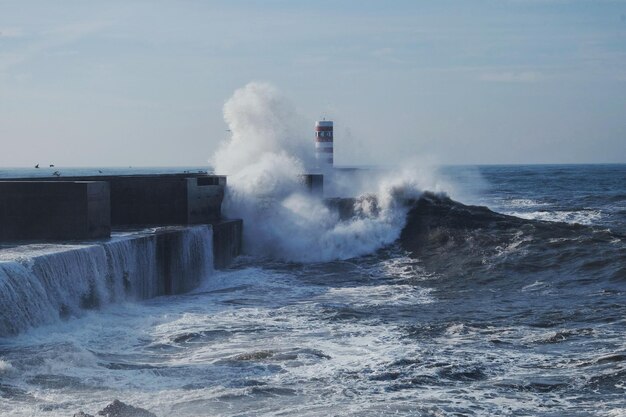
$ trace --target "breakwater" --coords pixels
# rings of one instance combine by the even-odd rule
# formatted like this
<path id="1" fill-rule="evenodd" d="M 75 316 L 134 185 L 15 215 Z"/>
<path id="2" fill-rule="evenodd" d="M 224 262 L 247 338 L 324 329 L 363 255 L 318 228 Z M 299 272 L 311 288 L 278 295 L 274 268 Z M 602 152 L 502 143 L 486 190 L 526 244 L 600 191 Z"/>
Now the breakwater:
<path id="1" fill-rule="evenodd" d="M 166 227 L 149 231 L 115 235 L 108 241 L 77 244 L 35 244 L 7 247 L 0 249 L 0 337 L 18 333 L 31 327 L 54 322 L 64 318 L 81 315 L 85 309 L 98 308 L 114 302 L 146 299 L 161 295 L 181 293 L 192 289 L 213 273 L 213 231 L 211 225 L 184 227 Z"/>
<path id="2" fill-rule="evenodd" d="M 217 269 L 227 267 L 242 250 L 243 223 L 241 219 L 224 219 L 220 213 L 227 180 L 222 176 L 184 174 L 164 175 L 78 177 L 34 179 L 25 178 L 0 181 L 0 337 L 13 335 L 32 327 L 79 315 L 85 310 L 101 307 L 114 302 L 146 299 L 162 295 L 179 294 L 194 289 Z"/>

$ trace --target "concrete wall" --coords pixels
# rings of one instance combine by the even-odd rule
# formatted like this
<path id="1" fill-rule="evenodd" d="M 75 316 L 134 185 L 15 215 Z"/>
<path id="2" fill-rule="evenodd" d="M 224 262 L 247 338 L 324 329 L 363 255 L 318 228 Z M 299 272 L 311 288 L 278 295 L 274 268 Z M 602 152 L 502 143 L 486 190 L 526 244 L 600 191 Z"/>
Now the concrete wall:
<path id="1" fill-rule="evenodd" d="M 113 226 L 159 225 L 176 224 L 195 224 L 206 223 L 220 218 L 221 212 L 221 204 L 224 193 L 225 177 L 205 177 L 149 176 L 112 177 L 108 179 L 111 187 L 111 222 Z"/>
<path id="2" fill-rule="evenodd" d="M 301 179 L 307 190 L 311 193 L 317 196 L 323 196 L 323 188 L 324 178 L 322 174 L 305 174 L 300 176 Z"/>
<path id="3" fill-rule="evenodd" d="M 221 220 L 221 208 L 226 180 L 225 176 L 190 175 L 101 176 L 79 178 L 98 178 L 106 181 L 67 181 L 70 177 L 31 181 L 16 179 L 0 183 L 0 240 L 75 240 L 108 237 L 112 227 L 130 227 L 199 224 L 212 224 L 214 231 L 213 241 L 216 268 L 225 268 L 242 252 L 242 220 Z M 321 176 L 305 176 L 302 181 L 312 190 L 320 186 Z M 180 290 L 175 283 L 165 283 L 163 292 L 174 293 Z M 163 264 L 159 267 L 165 271 L 169 268 L 167 255 L 163 254 Z M 170 245 L 168 239 L 163 245 Z M 163 276 L 172 275 L 164 272 Z M 170 243 L 176 247 L 178 243 Z"/>
<path id="4" fill-rule="evenodd" d="M 52 183 L 72 181 L 95 180 L 109 182 L 110 194 L 111 226 L 171 225 L 200 224 L 218 220 L 221 216 L 221 203 L 223 199 L 226 182 L 226 177 L 221 176 L 190 174 L 143 175 L 115 176 L 61 177 L 37 179 L 38 182 Z M 10 182 L 26 183 L 28 179 L 11 179 Z"/>
<path id="5" fill-rule="evenodd" d="M 16 334 L 28 328 L 74 316 L 80 316 L 82 310 L 96 308 L 116 302 L 149 298 L 162 295 L 183 293 L 196 287 L 206 279 L 211 279 L 214 265 L 212 225 L 198 225 L 194 226 L 177 226 L 160 228 L 155 231 L 121 235 L 112 239 L 84 244 L 67 245 L 56 243 L 31 245 L 27 244 L 0 247 L 0 337 Z"/>
<path id="6" fill-rule="evenodd" d="M 187 208 L 187 193 L 188 183 L 186 178 L 173 178 L 147 177 L 113 177 L 108 179 L 111 189 L 111 222 L 113 226 L 148 225 L 187 224 L 188 213 Z"/>
<path id="7" fill-rule="evenodd" d="M 242 253 L 243 229 L 243 221 L 240 219 L 224 220 L 213 223 L 213 242 L 214 264 L 216 269 L 224 268 L 231 264 L 235 257 Z"/>
<path id="8" fill-rule="evenodd" d="M 205 223 L 221 219 L 221 205 L 224 197 L 225 189 L 225 184 L 216 183 L 211 183 L 205 178 L 187 178 L 187 224 L 194 224 Z"/>
<path id="9" fill-rule="evenodd" d="M 354 205 L 357 199 L 354 198 L 330 198 L 324 199 L 324 203 L 328 208 L 337 212 L 341 220 L 347 220 L 351 218 L 355 215 Z"/>
<path id="10" fill-rule="evenodd" d="M 53 183 L 36 181 L 22 182 L 0 181 L 0 240 L 52 240 L 100 238 L 110 236 L 111 227 L 110 218 L 110 192 L 108 183 L 87 181 L 73 182 L 62 181 Z"/>
<path id="11" fill-rule="evenodd" d="M 159 285 L 159 295 L 165 294 L 167 295 L 184 293 L 197 287 L 211 272 L 210 268 L 214 268 L 214 251 L 210 235 L 210 225 L 186 229 L 157 231 L 156 236 L 156 254 L 157 274 Z M 197 232 L 206 230 L 209 242 L 205 242 L 197 238 L 203 236 Z M 197 233 L 191 234 L 192 229 Z M 202 253 L 212 251 L 213 253 Z"/>

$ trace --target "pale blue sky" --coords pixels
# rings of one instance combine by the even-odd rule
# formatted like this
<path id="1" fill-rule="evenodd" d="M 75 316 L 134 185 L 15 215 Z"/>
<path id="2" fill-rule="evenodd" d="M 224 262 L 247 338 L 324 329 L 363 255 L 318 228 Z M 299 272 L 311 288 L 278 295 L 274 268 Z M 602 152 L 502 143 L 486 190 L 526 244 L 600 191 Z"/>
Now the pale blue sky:
<path id="1" fill-rule="evenodd" d="M 443 163 L 531 163 L 626 162 L 626 2 L 597 0 L 399 1 L 23 1 L 0 1 L 0 166 L 30 166 L 36 162 L 70 166 L 203 165 L 226 134 L 221 109 L 234 90 L 251 81 L 268 81 L 280 89 L 312 123 L 322 114 L 336 121 L 336 162 L 340 164 L 391 164 L 408 157 L 427 157 Z"/>

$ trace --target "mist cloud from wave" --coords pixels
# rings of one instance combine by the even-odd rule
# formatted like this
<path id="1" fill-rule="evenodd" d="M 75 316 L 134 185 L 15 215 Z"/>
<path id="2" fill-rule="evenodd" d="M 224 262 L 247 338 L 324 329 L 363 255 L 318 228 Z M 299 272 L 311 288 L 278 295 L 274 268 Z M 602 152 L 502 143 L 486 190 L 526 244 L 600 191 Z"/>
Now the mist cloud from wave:
<path id="1" fill-rule="evenodd" d="M 299 115 L 292 104 L 274 87 L 268 84 L 252 82 L 237 90 L 224 106 L 224 117 L 232 136 L 222 143 L 210 160 L 217 174 L 228 175 L 228 188 L 223 207 L 225 216 L 243 218 L 245 251 L 251 255 L 298 262 L 315 262 L 349 258 L 369 253 L 394 242 L 400 235 L 408 209 L 403 202 L 407 199 L 417 197 L 426 189 L 440 191 L 445 187 L 428 166 L 405 163 L 402 169 L 370 172 L 365 176 L 326 172 L 324 188 L 330 193 L 356 197 L 355 216 L 347 220 L 341 220 L 336 212 L 328 208 L 320 198 L 305 191 L 300 175 L 320 171 L 315 166 L 311 121 Z"/>

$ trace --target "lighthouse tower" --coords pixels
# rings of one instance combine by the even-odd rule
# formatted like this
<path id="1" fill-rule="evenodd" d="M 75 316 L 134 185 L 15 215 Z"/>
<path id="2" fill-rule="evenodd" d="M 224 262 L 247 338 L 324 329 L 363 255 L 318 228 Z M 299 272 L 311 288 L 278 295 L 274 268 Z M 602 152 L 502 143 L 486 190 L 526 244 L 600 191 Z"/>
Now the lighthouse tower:
<path id="1" fill-rule="evenodd" d="M 317 121 L 315 125 L 315 147 L 317 163 L 319 168 L 327 168 L 333 166 L 333 122 L 324 120 L 322 121 Z"/>

